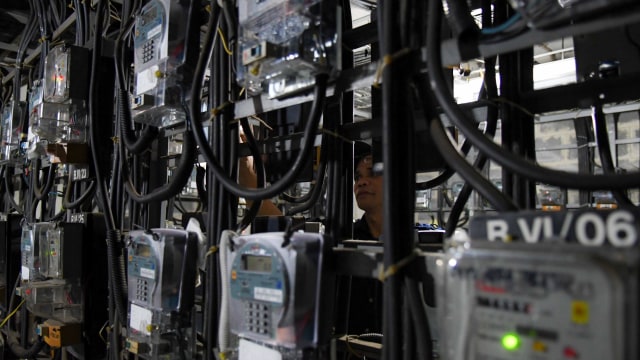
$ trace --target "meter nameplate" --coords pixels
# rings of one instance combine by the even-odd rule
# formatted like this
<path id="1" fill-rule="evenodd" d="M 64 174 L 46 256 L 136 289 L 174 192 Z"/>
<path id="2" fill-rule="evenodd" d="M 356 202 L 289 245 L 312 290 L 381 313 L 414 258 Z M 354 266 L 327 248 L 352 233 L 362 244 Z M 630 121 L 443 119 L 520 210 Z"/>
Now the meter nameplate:
<path id="1" fill-rule="evenodd" d="M 608 246 L 627 248 L 637 246 L 640 229 L 640 209 L 597 210 L 589 209 L 553 212 L 526 211 L 474 217 L 470 222 L 469 231 L 470 238 L 474 240 L 505 241 L 523 241 L 529 243 L 551 242 L 576 243 L 587 247 Z"/>

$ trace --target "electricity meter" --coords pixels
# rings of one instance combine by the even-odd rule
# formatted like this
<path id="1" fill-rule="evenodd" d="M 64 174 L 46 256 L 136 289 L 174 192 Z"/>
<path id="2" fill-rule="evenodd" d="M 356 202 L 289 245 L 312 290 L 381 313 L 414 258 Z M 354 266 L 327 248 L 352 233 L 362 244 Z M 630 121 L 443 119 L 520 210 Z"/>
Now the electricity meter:
<path id="1" fill-rule="evenodd" d="M 44 101 L 55 103 L 65 103 L 81 101 L 85 100 L 88 93 L 88 75 L 89 53 L 87 49 L 77 46 L 60 45 L 50 50 L 45 59 L 44 86 Z"/>
<path id="2" fill-rule="evenodd" d="M 442 349 L 443 358 L 452 360 L 507 359 L 539 360 L 550 359 L 604 359 L 621 360 L 638 358 L 637 340 L 638 328 L 638 249 L 625 250 L 582 247 L 578 245 L 473 242 L 463 249 L 454 249 L 439 263 L 440 285 L 438 290 Z"/>
<path id="3" fill-rule="evenodd" d="M 270 98 L 275 98 L 306 90 L 315 84 L 315 75 L 319 73 L 331 73 L 336 65 L 337 39 L 335 23 L 337 16 L 335 2 L 330 0 L 275 0 L 257 1 L 243 0 L 238 2 L 240 33 L 238 46 L 240 53 L 237 57 L 237 80 L 251 94 L 267 93 Z"/>
<path id="4" fill-rule="evenodd" d="M 82 264 L 78 260 L 82 252 L 81 238 L 73 236 L 64 236 L 63 226 L 48 222 L 28 224 L 23 226 L 21 244 L 22 268 L 22 280 L 23 284 L 20 288 L 20 294 L 26 301 L 27 310 L 40 317 L 55 319 L 64 323 L 75 323 L 82 322 L 83 314 L 82 287 L 80 283 L 82 268 Z"/>
<path id="5" fill-rule="evenodd" d="M 54 227 L 54 223 L 44 222 L 43 223 L 25 224 L 22 229 L 21 246 L 21 255 L 22 261 L 21 274 L 23 282 L 32 281 L 44 280 L 45 278 L 46 267 L 42 261 L 40 248 L 42 243 L 46 241 L 46 235 L 48 230 Z"/>
<path id="6" fill-rule="evenodd" d="M 165 128 L 185 121 L 185 110 L 182 104 L 186 99 L 191 79 L 182 66 L 191 57 L 194 50 L 198 50 L 198 44 L 188 44 L 194 41 L 195 36 L 189 36 L 189 31 L 195 21 L 190 18 L 193 11 L 193 1 L 186 7 L 182 1 L 168 0 L 151 0 L 141 9 L 141 13 L 136 17 L 134 41 L 135 95 L 131 103 L 131 107 L 134 112 L 134 121 Z M 195 34 L 199 34 L 199 30 L 195 30 Z"/>
<path id="7" fill-rule="evenodd" d="M 130 240 L 128 247 L 128 296 L 130 307 L 126 349 L 144 359 L 177 358 L 194 353 L 189 344 L 196 334 L 189 334 L 191 326 L 191 314 L 194 302 L 197 267 L 197 238 L 195 234 L 184 230 L 166 229 L 154 229 L 147 231 L 132 231 L 129 236 Z"/>
<path id="8" fill-rule="evenodd" d="M 22 131 L 21 110 L 19 105 L 16 101 L 12 101 L 6 104 L 2 113 L 1 130 L 1 142 L 0 163 L 6 163 L 15 160 L 19 157 L 19 146 L 23 136 Z"/>
<path id="9" fill-rule="evenodd" d="M 323 287 L 324 239 L 321 234 L 296 232 L 292 234 L 278 233 L 260 233 L 232 238 L 227 255 L 228 259 L 229 311 L 231 331 L 243 339 L 255 344 L 262 344 L 286 353 L 320 346 L 327 338 L 328 331 L 321 317 L 326 315 L 321 309 L 321 296 Z M 240 357 L 244 356 L 240 347 Z"/>

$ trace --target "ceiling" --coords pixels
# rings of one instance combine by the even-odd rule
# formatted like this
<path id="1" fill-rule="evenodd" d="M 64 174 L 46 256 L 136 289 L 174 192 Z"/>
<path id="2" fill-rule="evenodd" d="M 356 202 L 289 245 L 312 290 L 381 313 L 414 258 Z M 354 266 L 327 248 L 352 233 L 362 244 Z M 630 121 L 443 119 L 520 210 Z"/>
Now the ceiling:
<path id="1" fill-rule="evenodd" d="M 5 0 L 0 3 L 0 70 L 4 76 L 12 69 L 15 62 L 19 42 L 21 37 L 21 33 L 27 23 L 30 12 L 29 1 L 11 1 Z M 27 50 L 27 55 L 31 52 L 36 45 L 32 44 L 32 48 Z"/>

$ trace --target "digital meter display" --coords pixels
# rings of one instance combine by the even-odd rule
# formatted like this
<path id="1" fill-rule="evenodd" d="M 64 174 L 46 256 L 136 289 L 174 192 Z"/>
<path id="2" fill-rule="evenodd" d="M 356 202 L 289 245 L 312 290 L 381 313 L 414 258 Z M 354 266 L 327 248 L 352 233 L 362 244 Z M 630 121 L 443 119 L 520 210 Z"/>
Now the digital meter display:
<path id="1" fill-rule="evenodd" d="M 250 271 L 269 273 L 272 271 L 272 260 L 270 256 L 261 256 L 257 255 L 243 254 L 242 256 L 243 270 Z"/>
<path id="2" fill-rule="evenodd" d="M 137 244 L 136 247 L 135 252 L 137 256 L 148 257 L 152 256 L 152 251 L 150 246 L 139 244 Z"/>

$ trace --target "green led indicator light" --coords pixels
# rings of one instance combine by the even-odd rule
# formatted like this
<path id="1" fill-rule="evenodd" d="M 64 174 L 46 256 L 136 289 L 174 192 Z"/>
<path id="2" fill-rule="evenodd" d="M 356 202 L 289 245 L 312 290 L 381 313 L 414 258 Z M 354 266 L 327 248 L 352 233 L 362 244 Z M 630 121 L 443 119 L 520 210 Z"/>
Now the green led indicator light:
<path id="1" fill-rule="evenodd" d="M 504 349 L 510 351 L 514 351 L 518 349 L 520 345 L 520 339 L 518 335 L 514 333 L 506 333 L 501 339 L 501 343 Z"/>

